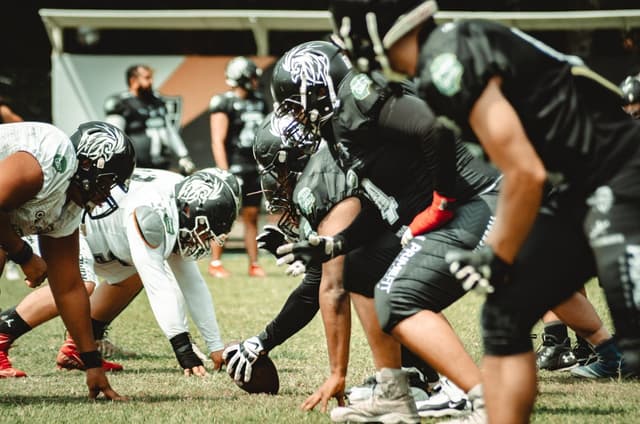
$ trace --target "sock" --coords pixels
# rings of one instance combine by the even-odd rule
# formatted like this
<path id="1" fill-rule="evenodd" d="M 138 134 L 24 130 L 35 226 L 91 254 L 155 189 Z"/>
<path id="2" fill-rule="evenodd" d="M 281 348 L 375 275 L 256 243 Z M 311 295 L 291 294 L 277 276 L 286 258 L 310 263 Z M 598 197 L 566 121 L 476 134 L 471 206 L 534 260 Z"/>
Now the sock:
<path id="1" fill-rule="evenodd" d="M 545 334 L 554 336 L 557 342 L 558 343 L 562 343 L 568 339 L 568 333 L 566 325 L 560 321 L 554 321 L 545 324 L 544 329 Z"/>
<path id="2" fill-rule="evenodd" d="M 91 320 L 93 333 L 95 341 L 96 340 L 100 340 L 104 338 L 104 336 L 106 329 L 110 323 L 108 322 L 99 321 L 92 318 Z"/>
<path id="3" fill-rule="evenodd" d="M 0 313 L 0 333 L 9 334 L 14 340 L 32 329 L 31 326 L 24 321 L 17 312 L 15 308 L 11 308 Z"/>

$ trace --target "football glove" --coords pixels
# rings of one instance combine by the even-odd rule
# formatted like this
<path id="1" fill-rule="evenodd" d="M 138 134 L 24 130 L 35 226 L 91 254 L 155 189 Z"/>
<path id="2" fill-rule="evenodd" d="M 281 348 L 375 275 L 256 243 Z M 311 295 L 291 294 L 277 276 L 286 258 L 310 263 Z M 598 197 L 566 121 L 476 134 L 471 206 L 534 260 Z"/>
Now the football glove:
<path id="1" fill-rule="evenodd" d="M 187 176 L 195 172 L 196 168 L 195 164 L 189 156 L 183 156 L 178 160 L 178 164 L 180 168 L 180 173 L 186 176 Z"/>
<path id="2" fill-rule="evenodd" d="M 277 261 L 277 265 L 291 264 L 299 260 L 305 267 L 311 263 L 322 263 L 342 254 L 345 245 L 343 237 L 339 235 L 333 237 L 327 236 L 320 236 L 312 234 L 305 240 L 294 243 L 285 244 L 277 248 L 277 253 L 280 257 Z"/>
<path id="3" fill-rule="evenodd" d="M 269 252 L 277 258 L 280 256 L 275 252 L 278 247 L 286 243 L 286 237 L 284 233 L 276 226 L 272 225 L 265 225 L 262 232 L 256 237 L 257 245 L 258 249 L 263 249 Z"/>
<path id="4" fill-rule="evenodd" d="M 402 246 L 406 246 L 411 239 L 416 236 L 433 230 L 442 226 L 451 220 L 454 216 L 453 207 L 456 199 L 444 197 L 434 190 L 432 200 L 432 204 L 423 211 L 414 217 L 408 228 L 403 235 L 401 240 Z"/>
<path id="5" fill-rule="evenodd" d="M 473 290 L 482 294 L 490 294 L 494 292 L 497 286 L 507 283 L 510 266 L 493 252 L 492 248 L 487 245 L 477 250 L 471 251 L 450 251 L 445 256 L 445 261 L 450 264 L 449 269 L 454 276 L 462 285 L 465 291 Z"/>
<path id="6" fill-rule="evenodd" d="M 252 366 L 256 361 L 260 355 L 266 355 L 267 353 L 260 340 L 257 336 L 253 336 L 240 343 L 229 346 L 223 351 L 223 358 L 226 364 L 227 373 L 236 381 L 246 383 L 250 381 L 252 372 Z"/>

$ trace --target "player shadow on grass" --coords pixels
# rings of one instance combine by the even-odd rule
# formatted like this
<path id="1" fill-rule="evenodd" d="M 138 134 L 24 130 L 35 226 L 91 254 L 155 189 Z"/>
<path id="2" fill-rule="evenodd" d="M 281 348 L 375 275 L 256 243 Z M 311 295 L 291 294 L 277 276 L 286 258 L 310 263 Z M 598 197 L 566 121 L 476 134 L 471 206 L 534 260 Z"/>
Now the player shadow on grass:
<path id="1" fill-rule="evenodd" d="M 577 406 L 573 407 L 561 406 L 555 406 L 537 405 L 534 410 L 534 414 L 549 414 L 556 415 L 559 417 L 566 417 L 567 415 L 576 416 L 605 416 L 613 414 L 620 415 L 630 413 L 636 410 L 636 408 L 631 406 L 627 407 L 621 406 L 602 407 L 592 406 Z"/>
<path id="2" fill-rule="evenodd" d="M 28 395 L 5 395 L 0 398 L 0 406 L 4 407 L 13 406 L 20 406 L 36 404 L 40 405 L 49 403 L 54 404 L 85 404 L 89 402 L 88 397 L 73 395 L 66 396 L 56 395 L 44 395 L 40 394 Z M 128 396 L 129 400 L 127 403 L 134 403 L 138 402 L 151 403 L 172 402 L 188 400 L 191 401 L 211 401 L 213 397 L 207 396 L 194 396 L 190 394 L 180 395 L 147 395 L 141 394 L 139 395 Z M 216 401 L 233 400 L 234 396 L 227 396 L 225 397 L 216 397 Z M 102 394 L 97 398 L 97 402 L 108 401 Z"/>

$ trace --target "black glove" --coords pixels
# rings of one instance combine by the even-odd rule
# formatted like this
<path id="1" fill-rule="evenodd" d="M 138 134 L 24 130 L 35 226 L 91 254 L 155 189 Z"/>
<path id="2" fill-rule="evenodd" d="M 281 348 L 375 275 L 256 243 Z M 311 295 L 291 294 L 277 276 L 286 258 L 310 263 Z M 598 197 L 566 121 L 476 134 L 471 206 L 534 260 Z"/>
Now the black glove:
<path id="1" fill-rule="evenodd" d="M 188 331 L 177 335 L 171 338 L 170 341 L 177 359 L 180 365 L 184 369 L 191 369 L 199 366 L 203 366 L 203 363 L 194 351 L 192 345 Z"/>
<path id="2" fill-rule="evenodd" d="M 278 247 L 285 244 L 287 240 L 285 235 L 277 226 L 271 225 L 265 225 L 262 232 L 256 237 L 257 245 L 258 249 L 263 249 L 269 252 L 277 258 L 280 258 L 276 251 Z"/>
<path id="3" fill-rule="evenodd" d="M 471 251 L 460 250 L 448 252 L 445 257 L 446 262 L 450 264 L 450 271 L 461 284 L 466 291 L 473 290 L 480 293 L 487 294 L 494 293 L 496 286 L 507 283 L 509 274 L 510 266 L 493 252 L 492 248 L 487 245 L 477 250 Z"/>
<path id="4" fill-rule="evenodd" d="M 307 240 L 286 244 L 277 248 L 277 255 L 281 256 L 277 262 L 278 265 L 291 264 L 298 261 L 307 266 L 312 263 L 319 264 L 327 261 L 344 253 L 345 243 L 343 236 L 337 235 L 333 237 L 311 234 Z"/>

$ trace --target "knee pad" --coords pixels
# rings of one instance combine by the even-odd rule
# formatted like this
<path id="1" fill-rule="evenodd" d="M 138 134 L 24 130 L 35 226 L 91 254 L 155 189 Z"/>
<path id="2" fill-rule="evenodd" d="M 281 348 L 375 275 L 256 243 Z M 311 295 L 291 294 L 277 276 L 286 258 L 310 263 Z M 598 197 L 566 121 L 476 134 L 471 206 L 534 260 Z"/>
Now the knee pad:
<path id="1" fill-rule="evenodd" d="M 482 335 L 485 354 L 495 356 L 505 356 L 518 354 L 527 352 L 532 350 L 533 346 L 531 341 L 530 332 L 536 319 L 529 319 L 524 316 L 521 311 L 516 312 L 514 309 L 502 307 L 498 304 L 488 300 L 483 307 L 482 312 Z"/>

